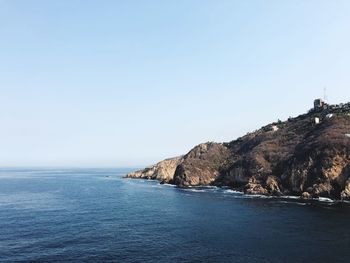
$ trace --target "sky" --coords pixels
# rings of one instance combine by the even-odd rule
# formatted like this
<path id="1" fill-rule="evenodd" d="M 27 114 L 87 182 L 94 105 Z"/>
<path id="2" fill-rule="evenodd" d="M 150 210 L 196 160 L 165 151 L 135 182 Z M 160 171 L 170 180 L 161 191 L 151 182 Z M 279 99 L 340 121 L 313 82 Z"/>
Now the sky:
<path id="1" fill-rule="evenodd" d="M 325 86 L 329 103 L 350 102 L 350 0 L 289 0 L 283 1 L 209 0 L 146 1 L 140 0 L 100 1 L 78 0 L 41 1 L 0 0 L 0 166 L 131 167 L 139 167 L 188 152 L 196 144 L 209 141 L 229 141 L 276 120 L 298 115 L 310 109 L 315 98 L 322 97 Z"/>

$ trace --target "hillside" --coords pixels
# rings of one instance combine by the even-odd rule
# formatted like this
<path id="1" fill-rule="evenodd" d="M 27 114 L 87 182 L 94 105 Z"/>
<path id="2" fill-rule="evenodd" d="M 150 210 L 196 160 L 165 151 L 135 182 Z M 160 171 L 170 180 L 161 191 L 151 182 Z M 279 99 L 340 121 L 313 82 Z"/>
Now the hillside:
<path id="1" fill-rule="evenodd" d="M 329 105 L 325 104 L 317 105 L 307 113 L 283 122 L 279 121 L 271 124 L 228 143 L 218 143 L 208 142 L 195 147 L 184 156 L 176 158 L 176 162 L 172 162 L 165 176 L 161 173 L 167 165 L 166 160 L 150 168 L 129 174 L 125 177 L 155 179 L 182 187 L 207 185 L 226 186 L 252 194 L 275 195 L 297 195 L 305 198 L 326 197 L 334 199 L 350 199 L 350 103 L 338 105 Z"/>

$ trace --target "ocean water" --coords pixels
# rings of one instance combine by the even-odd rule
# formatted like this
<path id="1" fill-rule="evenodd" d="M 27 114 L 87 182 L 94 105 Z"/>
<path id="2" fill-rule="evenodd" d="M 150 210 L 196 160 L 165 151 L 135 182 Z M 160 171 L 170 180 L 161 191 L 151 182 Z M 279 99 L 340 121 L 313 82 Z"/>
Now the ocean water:
<path id="1" fill-rule="evenodd" d="M 311 201 L 306 202 L 298 199 L 288 198 L 283 199 L 246 196 L 228 189 L 204 188 L 180 189 L 153 181 L 126 179 L 121 178 L 131 169 L 0 169 L 0 262 L 349 262 L 350 254 L 350 204 L 329 202 Z"/>

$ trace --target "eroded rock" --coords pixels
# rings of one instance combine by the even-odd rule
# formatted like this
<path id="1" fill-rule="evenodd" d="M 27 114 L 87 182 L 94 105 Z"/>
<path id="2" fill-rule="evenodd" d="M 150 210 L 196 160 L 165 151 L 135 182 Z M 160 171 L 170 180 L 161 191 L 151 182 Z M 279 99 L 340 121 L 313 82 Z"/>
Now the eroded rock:
<path id="1" fill-rule="evenodd" d="M 155 165 L 145 168 L 145 169 L 130 173 L 126 175 L 126 178 L 138 178 L 149 179 L 158 180 L 162 182 L 167 182 L 167 183 L 173 180 L 174 175 L 176 168 L 181 161 L 182 163 L 182 156 L 178 157 L 166 159 L 160 162 Z"/>

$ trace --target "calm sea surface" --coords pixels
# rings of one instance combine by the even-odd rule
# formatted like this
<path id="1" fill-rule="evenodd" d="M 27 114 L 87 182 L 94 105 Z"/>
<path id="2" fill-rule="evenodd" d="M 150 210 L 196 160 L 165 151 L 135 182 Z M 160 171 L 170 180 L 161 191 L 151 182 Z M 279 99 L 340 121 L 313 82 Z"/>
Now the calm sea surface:
<path id="1" fill-rule="evenodd" d="M 121 178 L 131 169 L 35 169 L 0 169 L 0 262 L 349 262 L 350 254 L 350 204 L 312 201 L 307 203 L 296 199 L 260 198 L 245 196 L 227 189 L 201 188 L 184 190 L 150 181 L 126 179 Z"/>

